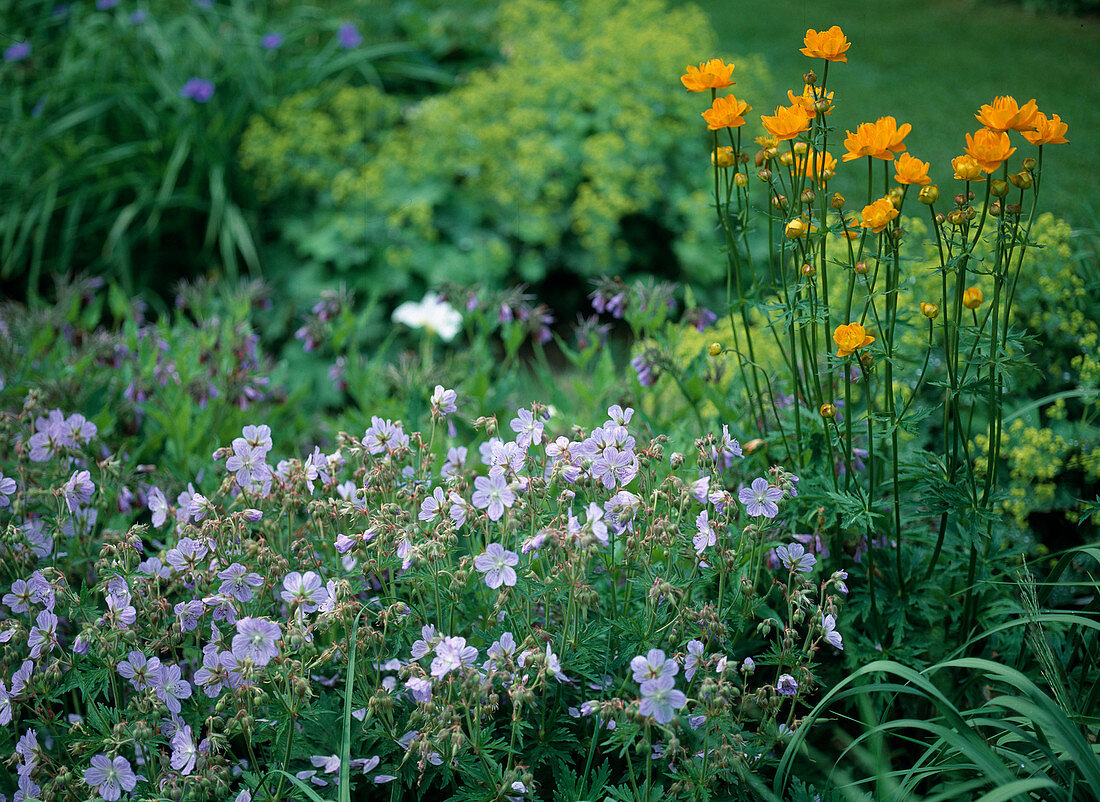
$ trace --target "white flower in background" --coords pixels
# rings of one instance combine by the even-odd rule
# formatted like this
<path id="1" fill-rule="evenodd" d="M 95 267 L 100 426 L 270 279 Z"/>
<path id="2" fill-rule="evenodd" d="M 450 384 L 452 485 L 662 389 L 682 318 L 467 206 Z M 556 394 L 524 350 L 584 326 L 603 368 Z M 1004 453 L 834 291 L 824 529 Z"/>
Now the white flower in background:
<path id="1" fill-rule="evenodd" d="M 460 313 L 435 293 L 428 292 L 420 303 L 406 302 L 397 307 L 392 314 L 392 322 L 401 323 L 411 328 L 423 328 L 435 333 L 444 341 L 449 342 L 456 336 L 461 327 L 462 318 Z"/>

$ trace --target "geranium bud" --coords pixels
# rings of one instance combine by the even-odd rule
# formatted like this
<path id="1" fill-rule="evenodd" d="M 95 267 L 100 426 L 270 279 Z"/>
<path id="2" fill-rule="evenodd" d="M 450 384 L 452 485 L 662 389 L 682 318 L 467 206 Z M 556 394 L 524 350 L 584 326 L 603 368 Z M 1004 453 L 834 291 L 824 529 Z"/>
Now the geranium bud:
<path id="1" fill-rule="evenodd" d="M 829 419 L 833 419 L 836 415 L 836 409 L 834 405 L 830 403 L 820 405 L 819 412 L 822 418 Z"/>
<path id="2" fill-rule="evenodd" d="M 713 357 L 719 356 L 722 352 L 722 345 L 718 342 L 712 342 L 708 348 L 708 354 Z"/>
<path id="3" fill-rule="evenodd" d="M 736 186 L 742 188 L 748 185 L 748 178 L 746 174 L 737 172 L 734 177 L 734 182 Z"/>
<path id="4" fill-rule="evenodd" d="M 928 205 L 934 204 L 939 199 L 939 190 L 937 186 L 933 184 L 929 184 L 920 188 L 918 195 L 918 200 L 922 203 Z"/>
<path id="5" fill-rule="evenodd" d="M 853 267 L 854 272 L 858 275 L 866 275 L 869 271 L 869 267 L 865 261 L 857 261 Z"/>
<path id="6" fill-rule="evenodd" d="M 804 263 L 801 267 L 801 273 L 804 277 L 811 278 L 816 275 L 816 267 L 812 264 L 808 263 Z"/>
<path id="7" fill-rule="evenodd" d="M 938 305 L 928 302 L 920 302 L 920 310 L 922 315 L 931 320 L 936 318 L 939 313 L 939 309 Z"/>
<path id="8" fill-rule="evenodd" d="M 800 197 L 800 201 L 804 204 L 811 204 L 816 200 L 816 195 L 812 189 L 806 189 L 801 192 Z"/>
<path id="9" fill-rule="evenodd" d="M 844 207 L 845 199 L 839 192 L 833 194 L 830 203 L 831 208 L 835 210 L 840 210 Z"/>

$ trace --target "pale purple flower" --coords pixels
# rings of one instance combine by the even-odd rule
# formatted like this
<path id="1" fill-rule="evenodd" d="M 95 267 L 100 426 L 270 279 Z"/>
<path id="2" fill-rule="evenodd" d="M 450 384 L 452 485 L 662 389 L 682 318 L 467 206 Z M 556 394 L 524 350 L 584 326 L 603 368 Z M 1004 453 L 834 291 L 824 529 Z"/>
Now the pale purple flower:
<path id="1" fill-rule="evenodd" d="M 263 618 L 248 617 L 236 622 L 237 634 L 233 636 L 232 643 L 233 654 L 238 660 L 249 658 L 256 666 L 263 666 L 280 653 L 277 642 L 282 633 L 278 624 Z"/>
<path id="2" fill-rule="evenodd" d="M 836 628 L 836 621 L 834 615 L 828 614 L 823 617 L 823 622 L 824 636 L 825 640 L 838 649 L 843 650 L 843 640 L 841 635 Z"/>
<path id="3" fill-rule="evenodd" d="M 639 714 L 646 716 L 652 716 L 658 724 L 668 724 L 675 715 L 675 710 L 683 707 L 687 702 L 687 698 L 684 692 L 674 689 L 675 679 L 671 673 L 652 679 L 648 679 L 641 683 L 641 702 L 639 706 Z"/>
<path id="4" fill-rule="evenodd" d="M 4 62 L 15 62 L 20 61 L 28 57 L 31 52 L 31 44 L 25 41 L 15 43 L 6 49 L 3 56 Z"/>
<path id="5" fill-rule="evenodd" d="M 769 485 L 768 481 L 761 476 L 753 480 L 750 488 L 741 488 L 738 497 L 741 503 L 746 505 L 748 515 L 755 517 L 762 516 L 770 519 L 775 517 L 778 513 L 778 506 L 776 502 L 783 498 L 783 492 L 780 488 Z"/>
<path id="6" fill-rule="evenodd" d="M 406 686 L 416 702 L 429 702 L 431 698 L 432 692 L 431 682 L 427 679 L 416 677 L 412 677 L 405 682 Z M 363 771 L 369 771 L 368 768 Z"/>
<path id="7" fill-rule="evenodd" d="M 311 764 L 318 769 L 330 774 L 338 772 L 341 764 L 341 760 L 339 756 L 335 754 L 329 755 L 315 755 L 310 757 Z"/>
<path id="8" fill-rule="evenodd" d="M 487 509 L 489 520 L 498 521 L 502 516 L 506 507 L 511 507 L 515 500 L 515 494 L 509 487 L 502 470 L 493 469 L 488 478 L 480 476 L 475 478 L 475 491 L 472 497 L 472 504 L 479 509 Z"/>
<path id="9" fill-rule="evenodd" d="M 795 695 L 798 691 L 799 685 L 792 675 L 788 674 L 783 674 L 777 679 L 776 688 L 780 695 L 789 696 Z"/>
<path id="10" fill-rule="evenodd" d="M 42 610 L 36 617 L 35 625 L 30 631 L 27 644 L 30 649 L 30 657 L 35 660 L 52 651 L 57 645 L 57 631 L 58 617 L 51 610 Z"/>
<path id="11" fill-rule="evenodd" d="M 755 663 L 751 657 L 746 657 L 743 661 L 740 669 L 743 673 L 748 674 L 753 674 L 755 670 Z"/>
<path id="12" fill-rule="evenodd" d="M 12 712 L 11 696 L 8 691 L 6 683 L 0 678 L 0 726 L 5 726 L 11 722 L 13 710 Z"/>
<path id="13" fill-rule="evenodd" d="M 446 497 L 443 489 L 437 486 L 433 491 L 432 495 L 425 498 L 421 505 L 421 509 L 418 516 L 419 520 L 424 521 L 434 521 L 439 515 L 446 503 Z"/>
<path id="14" fill-rule="evenodd" d="M 131 651 L 127 660 L 121 661 L 116 668 L 120 675 L 129 680 L 132 686 L 139 691 L 155 685 L 159 680 L 163 667 L 158 657 L 147 659 L 142 652 Z"/>
<path id="15" fill-rule="evenodd" d="M 693 539 L 693 543 L 697 554 L 700 555 L 710 546 L 716 545 L 717 541 L 717 537 L 709 521 L 708 511 L 704 510 L 696 517 L 696 522 L 697 532 Z"/>
<path id="16" fill-rule="evenodd" d="M 541 444 L 543 435 L 544 423 L 529 409 L 522 408 L 517 411 L 517 417 L 510 421 L 510 427 L 516 434 L 516 443 L 525 448 L 532 444 L 537 445 Z"/>
<path id="17" fill-rule="evenodd" d="M 441 678 L 451 671 L 470 665 L 477 659 L 478 651 L 475 647 L 466 645 L 466 639 L 462 637 L 445 637 L 435 647 L 436 656 L 431 662 L 431 676 Z"/>
<path id="18" fill-rule="evenodd" d="M 484 552 L 475 558 L 474 565 L 477 570 L 485 574 L 485 582 L 490 589 L 499 589 L 501 585 L 514 586 L 517 581 L 517 574 L 513 567 L 519 563 L 519 556 L 514 552 L 507 550 L 500 543 L 489 543 Z"/>
<path id="19" fill-rule="evenodd" d="M 120 799 L 122 791 L 133 791 L 137 783 L 137 777 L 125 757 L 117 756 L 112 760 L 103 754 L 97 754 L 90 759 L 91 766 L 84 771 L 84 780 L 87 785 L 96 789 L 100 796 L 109 802 Z"/>
<path id="20" fill-rule="evenodd" d="M 198 628 L 199 619 L 205 610 L 203 601 L 199 600 L 192 600 L 187 602 L 180 602 L 174 605 L 174 613 L 179 618 L 181 630 L 185 632 L 192 631 Z"/>
<path id="21" fill-rule="evenodd" d="M 136 609 L 130 604 L 131 598 L 129 592 L 119 594 L 113 593 L 108 595 L 106 601 L 108 609 L 106 619 L 120 629 L 125 629 L 136 622 Z"/>
<path id="22" fill-rule="evenodd" d="M 214 83 L 208 80 L 195 77 L 191 77 L 179 91 L 180 98 L 191 99 L 198 103 L 206 103 L 211 99 L 214 93 L 215 89 Z"/>
<path id="23" fill-rule="evenodd" d="M 55 595 L 54 590 L 51 584 L 39 570 L 35 570 L 32 574 L 27 584 L 30 591 L 32 600 L 34 603 L 42 606 L 49 610 L 53 610 L 55 602 Z"/>
<path id="24" fill-rule="evenodd" d="M 13 613 L 29 612 L 33 597 L 32 590 L 26 581 L 22 579 L 18 579 L 13 582 L 9 593 L 5 594 L 2 599 L 3 603 L 11 609 Z"/>
<path id="25" fill-rule="evenodd" d="M 705 645 L 701 641 L 692 639 L 687 646 L 687 653 L 684 663 L 684 670 L 686 679 L 691 681 L 698 668 L 704 661 L 704 651 Z"/>
<path id="26" fill-rule="evenodd" d="M 446 389 L 441 385 L 436 385 L 430 400 L 431 410 L 432 415 L 443 417 L 457 412 L 457 394 L 455 390 L 451 389 Z"/>
<path id="27" fill-rule="evenodd" d="M 636 656 L 631 661 L 631 667 L 634 681 L 640 683 L 665 676 L 673 677 L 679 672 L 679 666 L 674 659 L 667 658 L 662 649 L 650 649 L 645 656 Z"/>
<path id="28" fill-rule="evenodd" d="M 155 691 L 158 698 L 164 703 L 170 712 L 178 715 L 182 708 L 180 700 L 188 698 L 192 695 L 192 689 L 189 682 L 182 678 L 182 671 L 178 665 L 167 665 L 162 667 L 160 677 L 155 683 Z"/>
<path id="29" fill-rule="evenodd" d="M 268 452 L 272 449 L 273 445 L 270 426 L 263 424 L 258 426 L 254 425 L 249 425 L 242 428 L 242 436 L 247 444 L 261 451 L 265 459 Z"/>
<path id="30" fill-rule="evenodd" d="M 141 8 L 133 12 L 130 17 L 130 21 L 131 25 L 138 25 L 144 22 L 147 18 L 147 12 Z"/>
<path id="31" fill-rule="evenodd" d="M 232 442 L 233 454 L 226 459 L 226 470 L 235 474 L 238 485 L 244 488 L 254 484 L 262 484 L 266 481 L 270 481 L 271 475 L 270 468 L 266 462 L 266 451 L 259 447 L 250 445 L 244 438 L 237 438 Z"/>
<path id="32" fill-rule="evenodd" d="M 158 578 L 167 579 L 171 578 L 172 572 L 170 568 L 162 563 L 160 559 L 156 557 L 151 557 L 146 560 L 139 563 L 136 569 L 141 573 L 151 577 Z"/>
<path id="33" fill-rule="evenodd" d="M 12 674 L 12 685 L 10 694 L 12 698 L 18 698 L 23 692 L 33 673 L 35 665 L 32 660 L 25 660 L 17 671 Z"/>
<path id="34" fill-rule="evenodd" d="M 185 725 L 176 731 L 171 740 L 172 751 L 170 760 L 172 769 L 178 771 L 185 776 L 194 771 L 198 754 L 198 750 L 192 737 L 192 729 L 189 725 Z"/>
<path id="35" fill-rule="evenodd" d="M 743 458 L 743 453 L 742 448 L 738 441 L 730 436 L 728 425 L 723 425 L 721 434 L 716 447 L 712 453 L 712 457 L 725 468 L 729 468 L 733 463 L 733 458 L 738 457 Z"/>
<path id="36" fill-rule="evenodd" d="M 371 425 L 366 431 L 361 443 L 370 453 L 376 455 L 387 451 L 391 452 L 400 447 L 408 447 L 409 439 L 400 426 L 395 424 L 391 420 L 373 416 Z"/>
<path id="37" fill-rule="evenodd" d="M 5 477 L 0 471 L 0 509 L 10 505 L 10 496 L 15 493 L 17 486 L 15 480 L 9 477 Z"/>
<path id="38" fill-rule="evenodd" d="M 440 470 L 440 474 L 443 479 L 447 479 L 459 472 L 464 468 L 467 457 L 468 449 L 464 447 L 449 447 L 446 459 Z"/>
<path id="39" fill-rule="evenodd" d="M 168 503 L 163 493 L 159 488 L 154 486 L 150 488 L 147 494 L 147 507 L 152 514 L 152 522 L 153 526 L 158 528 L 164 524 L 167 518 L 169 511 Z"/>
<path id="40" fill-rule="evenodd" d="M 183 537 L 176 546 L 168 551 L 166 555 L 166 562 L 178 572 L 192 572 L 196 570 L 200 561 L 207 555 L 208 551 L 204 544 L 189 537 Z"/>
<path id="41" fill-rule="evenodd" d="M 363 40 L 361 35 L 356 26 L 351 23 L 346 23 L 338 29 L 337 36 L 340 46 L 345 49 L 351 49 L 357 47 Z"/>
<path id="42" fill-rule="evenodd" d="M 291 604 L 298 604 L 304 613 L 311 613 L 317 610 L 320 605 L 326 601 L 328 593 L 320 576 L 314 572 L 308 571 L 303 574 L 297 571 L 289 573 L 284 579 L 281 596 L 283 600 Z"/>
<path id="43" fill-rule="evenodd" d="M 70 513 L 77 514 L 90 502 L 91 497 L 95 490 L 95 485 L 90 479 L 90 474 L 87 470 L 75 471 L 63 487 L 63 494 Z"/>
<path id="44" fill-rule="evenodd" d="M 204 694 L 210 698 L 217 698 L 224 689 L 230 687 L 230 681 L 228 671 L 221 661 L 219 652 L 216 644 L 211 644 L 212 648 L 204 647 L 203 658 L 203 667 L 196 671 L 193 678 L 194 683 L 202 688 Z"/>
<path id="45" fill-rule="evenodd" d="M 845 581 L 848 577 L 848 573 L 844 570 L 839 570 L 833 574 L 832 579 L 839 591 L 845 594 L 849 593 Z"/>
<path id="46" fill-rule="evenodd" d="M 779 546 L 776 550 L 776 555 L 781 565 L 787 568 L 790 572 L 801 573 L 808 573 L 816 563 L 816 557 L 812 554 L 807 553 L 802 545 L 798 543 L 793 543 L 788 546 Z"/>
<path id="47" fill-rule="evenodd" d="M 121 0 L 96 0 L 96 8 L 99 10 L 107 10 L 116 6 Z"/>
<path id="48" fill-rule="evenodd" d="M 261 40 L 261 46 L 266 50 L 274 50 L 279 48 L 284 42 L 284 38 L 282 34 L 275 32 L 271 32 L 264 35 Z"/>
<path id="49" fill-rule="evenodd" d="M 602 451 L 593 461 L 590 470 L 594 478 L 602 482 L 606 489 L 613 490 L 617 487 L 628 484 L 635 476 L 639 469 L 639 464 L 635 456 L 631 451 L 625 450 L 621 451 L 613 446 L 606 446 Z"/>
<path id="50" fill-rule="evenodd" d="M 451 491 L 448 498 L 451 503 L 448 512 L 450 518 L 454 521 L 456 530 L 462 527 L 466 520 L 467 504 L 464 498 L 455 491 Z"/>
<path id="51" fill-rule="evenodd" d="M 219 588 L 219 593 L 233 598 L 242 603 L 247 603 L 252 599 L 254 594 L 252 588 L 263 586 L 264 580 L 260 574 L 253 572 L 249 572 L 245 566 L 235 562 L 218 573 L 218 577 L 223 580 Z"/>

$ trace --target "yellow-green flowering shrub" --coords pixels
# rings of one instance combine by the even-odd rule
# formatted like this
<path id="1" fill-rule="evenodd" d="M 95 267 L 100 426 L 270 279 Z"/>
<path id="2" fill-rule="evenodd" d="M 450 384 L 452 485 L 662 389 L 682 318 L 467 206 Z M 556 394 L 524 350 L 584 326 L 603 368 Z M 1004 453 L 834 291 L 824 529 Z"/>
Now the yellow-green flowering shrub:
<path id="1" fill-rule="evenodd" d="M 307 225 L 284 232 L 306 260 L 348 270 L 349 280 L 396 293 L 411 285 L 444 281 L 493 283 L 536 282 L 562 271 L 579 279 L 611 272 L 651 272 L 703 281 L 720 280 L 709 251 L 696 245 L 711 226 L 705 215 L 706 195 L 697 189 L 710 166 L 682 141 L 700 114 L 685 92 L 670 96 L 664 81 L 715 45 L 704 15 L 693 7 L 670 9 L 655 0 L 598 0 L 570 6 L 541 0 L 522 0 L 501 5 L 497 20 L 502 63 L 471 74 L 465 84 L 405 107 L 401 124 L 393 125 L 393 105 L 382 102 L 376 89 L 357 89 L 366 99 L 340 95 L 322 103 L 307 94 L 290 99 L 265 120 L 257 119 L 244 141 L 243 157 L 269 187 L 287 183 L 319 192 L 320 201 Z M 739 84 L 757 79 L 763 71 L 749 63 L 734 76 Z M 336 248 L 356 261 L 341 265 L 328 254 Z M 343 110 L 365 106 L 365 126 Z"/>

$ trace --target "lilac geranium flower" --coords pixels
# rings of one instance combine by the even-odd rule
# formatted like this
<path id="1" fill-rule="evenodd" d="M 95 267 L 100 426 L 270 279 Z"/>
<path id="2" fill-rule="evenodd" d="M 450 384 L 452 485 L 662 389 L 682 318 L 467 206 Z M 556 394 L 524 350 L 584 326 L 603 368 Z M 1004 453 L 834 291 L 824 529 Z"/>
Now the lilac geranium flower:
<path id="1" fill-rule="evenodd" d="M 198 103 L 206 103 L 211 99 L 214 93 L 215 89 L 214 83 L 208 80 L 195 77 L 191 77 L 179 91 L 180 98 L 191 99 Z"/>
<path id="2" fill-rule="evenodd" d="M 202 600 L 192 600 L 187 602 L 180 602 L 174 605 L 173 611 L 180 621 L 181 630 L 185 632 L 192 631 L 198 628 L 199 619 L 205 608 Z"/>
<path id="3" fill-rule="evenodd" d="M 400 426 L 387 419 L 383 419 L 377 416 L 373 416 L 371 425 L 366 431 L 361 443 L 371 455 L 375 455 L 393 451 L 400 447 L 408 447 L 409 439 Z"/>
<path id="4" fill-rule="evenodd" d="M 0 471 L 0 509 L 10 505 L 10 496 L 14 494 L 17 488 L 15 480 L 9 477 L 5 477 Z"/>
<path id="5" fill-rule="evenodd" d="M 110 593 L 107 597 L 106 601 L 108 608 L 106 619 L 118 628 L 125 629 L 136 622 L 136 610 L 130 603 L 131 597 L 128 591 L 120 593 Z"/>
<path id="6" fill-rule="evenodd" d="M 697 554 L 700 556 L 707 547 L 716 545 L 717 541 L 717 537 L 709 521 L 708 511 L 704 510 L 696 517 L 696 522 L 697 532 L 693 539 L 693 543 Z"/>
<path id="7" fill-rule="evenodd" d="M 107 10 L 116 6 L 117 6 L 120 0 L 97 0 L 96 5 L 97 10 Z"/>
<path id="8" fill-rule="evenodd" d="M 641 683 L 641 691 L 642 698 L 639 708 L 639 714 L 646 716 L 651 716 L 660 724 L 667 724 L 672 720 L 675 710 L 683 707 L 687 702 L 687 698 L 684 692 L 674 689 L 675 679 L 671 673 L 654 679 L 650 679 Z"/>
<path id="9" fill-rule="evenodd" d="M 266 50 L 274 50 L 279 48 L 284 42 L 284 38 L 282 34 L 275 32 L 271 32 L 264 35 L 261 40 L 261 46 Z"/>
<path id="10" fill-rule="evenodd" d="M 807 553 L 802 545 L 798 543 L 793 543 L 788 546 L 781 546 L 776 549 L 776 555 L 782 565 L 792 572 L 797 573 L 808 573 L 816 563 L 816 557 L 812 554 Z"/>
<path id="11" fill-rule="evenodd" d="M 477 570 L 485 574 L 485 582 L 490 589 L 499 589 L 501 585 L 514 586 L 517 581 L 517 574 L 513 567 L 519 563 L 519 556 L 514 552 L 507 550 L 500 543 L 492 543 L 487 546 L 485 551 L 474 559 L 474 565 Z"/>
<path id="12" fill-rule="evenodd" d="M 226 470 L 234 474 L 238 484 L 243 488 L 255 484 L 261 484 L 270 480 L 271 476 L 270 468 L 266 462 L 266 451 L 258 447 L 250 445 L 244 438 L 236 438 L 232 444 L 233 454 L 226 459 Z"/>
<path id="13" fill-rule="evenodd" d="M 684 665 L 685 677 L 690 681 L 704 660 L 704 652 L 705 646 L 702 641 L 692 639 L 687 646 L 687 654 L 685 658 Z"/>
<path id="14" fill-rule="evenodd" d="M 446 389 L 441 385 L 436 385 L 430 400 L 431 410 L 432 415 L 443 417 L 457 412 L 457 394 L 455 390 L 451 389 Z"/>
<path id="15" fill-rule="evenodd" d="M 166 555 L 166 562 L 178 572 L 182 573 L 196 571 L 199 563 L 208 553 L 207 547 L 202 543 L 186 536 L 178 542 L 177 546 L 169 550 Z"/>
<path id="16" fill-rule="evenodd" d="M 90 474 L 87 470 L 75 471 L 63 487 L 63 494 L 70 513 L 77 514 L 89 503 L 95 490 L 95 485 L 90 479 Z"/>
<path id="17" fill-rule="evenodd" d="M 15 62 L 20 61 L 28 57 L 31 52 L 31 44 L 28 42 L 17 42 L 6 49 L 3 56 L 4 62 Z"/>
<path id="18" fill-rule="evenodd" d="M 351 23 L 346 23 L 339 28 L 337 36 L 340 46 L 345 49 L 351 49 L 357 47 L 362 41 L 362 36 L 355 25 Z"/>
<path id="19" fill-rule="evenodd" d="M 418 517 L 420 521 L 434 521 L 439 515 L 446 503 L 446 497 L 443 489 L 437 486 L 433 491 L 432 495 L 424 499 Z"/>
<path id="20" fill-rule="evenodd" d="M 204 648 L 203 657 L 203 667 L 197 670 L 193 677 L 194 683 L 203 689 L 204 694 L 210 698 L 217 698 L 225 688 L 230 687 L 230 683 L 228 671 L 222 663 L 216 643 L 210 645 L 214 648 Z"/>
<path id="21" fill-rule="evenodd" d="M 13 613 L 29 612 L 33 597 L 30 587 L 26 581 L 22 579 L 17 579 L 12 585 L 9 593 L 5 594 L 2 599 L 3 603 L 11 609 Z"/>
<path id="22" fill-rule="evenodd" d="M 219 588 L 219 593 L 233 598 L 242 603 L 247 603 L 252 599 L 254 594 L 252 589 L 263 585 L 264 581 L 260 574 L 253 572 L 248 572 L 247 568 L 239 563 L 234 563 L 218 573 L 218 577 L 223 581 Z"/>
<path id="23" fill-rule="evenodd" d="M 128 761 L 122 756 L 117 756 L 112 760 L 104 754 L 97 754 L 91 758 L 91 766 L 84 771 L 84 780 L 87 785 L 96 789 L 100 796 L 109 802 L 120 799 L 122 791 L 133 791 L 137 783 L 137 777 L 134 773 Z"/>
<path id="24" fill-rule="evenodd" d="M 167 665 L 162 667 L 159 679 L 155 684 L 155 691 L 157 696 L 166 706 L 170 712 L 178 715 L 182 708 L 180 700 L 188 698 L 192 695 L 192 689 L 190 683 L 182 678 L 182 669 L 177 665 Z"/>
<path id="25" fill-rule="evenodd" d="M 515 500 L 515 494 L 509 487 L 502 470 L 495 469 L 490 472 L 489 478 L 479 476 L 475 478 L 475 491 L 472 497 L 472 504 L 479 509 L 487 509 L 489 520 L 498 521 L 502 516 L 506 507 L 511 507 Z"/>
<path id="26" fill-rule="evenodd" d="M 824 616 L 823 621 L 824 636 L 825 640 L 838 649 L 843 650 L 843 640 L 841 635 L 836 628 L 836 621 L 833 615 L 829 614 Z"/>
<path id="27" fill-rule="evenodd" d="M 432 690 L 431 682 L 427 679 L 416 677 L 406 680 L 406 686 L 416 702 L 428 702 L 431 700 Z"/>
<path id="28" fill-rule="evenodd" d="M 630 483 L 639 470 L 639 464 L 633 452 L 626 450 L 621 450 L 613 446 L 606 446 L 594 460 L 590 469 L 593 477 L 602 483 L 607 490 L 614 490 L 619 487 Z"/>
<path id="29" fill-rule="evenodd" d="M 431 663 L 431 675 L 437 679 L 441 678 L 451 671 L 473 664 L 478 655 L 478 650 L 474 647 L 466 645 L 466 639 L 462 637 L 444 637 L 440 643 L 435 647 L 436 656 Z"/>
<path id="30" fill-rule="evenodd" d="M 775 517 L 778 513 L 778 506 L 776 502 L 783 498 L 783 492 L 780 488 L 771 486 L 764 477 L 759 477 L 753 480 L 750 488 L 741 488 L 738 498 L 746 507 L 748 515 L 755 517 L 762 516 L 770 519 Z"/>
<path id="31" fill-rule="evenodd" d="M 38 613 L 34 627 L 30 631 L 27 644 L 30 649 L 30 657 L 35 660 L 52 651 L 57 645 L 57 631 L 58 618 L 51 610 L 44 610 Z"/>
<path id="32" fill-rule="evenodd" d="M 631 666 L 634 681 L 640 683 L 665 676 L 673 677 L 679 672 L 679 666 L 675 660 L 667 658 L 662 649 L 650 649 L 645 656 L 636 656 L 631 661 Z"/>
<path id="33" fill-rule="evenodd" d="M 186 776 L 190 774 L 195 768 L 198 752 L 192 736 L 192 729 L 189 725 L 185 725 L 176 731 L 171 741 L 172 752 L 171 757 L 171 768 Z"/>
<path id="34" fill-rule="evenodd" d="M 298 604 L 304 613 L 312 613 L 328 599 L 328 592 L 320 576 L 314 572 L 308 571 L 303 574 L 296 571 L 286 575 L 283 584 L 282 599 L 291 604 Z"/>
<path id="35" fill-rule="evenodd" d="M 239 660 L 249 658 L 256 666 L 263 666 L 279 654 L 277 641 L 281 636 L 281 629 L 278 624 L 263 618 L 250 617 L 239 620 L 236 625 L 237 633 L 232 640 L 233 656 Z"/>
<path id="36" fill-rule="evenodd" d="M 154 486 L 149 489 L 147 496 L 147 507 L 152 514 L 152 522 L 153 526 L 158 528 L 165 523 L 169 510 L 167 500 L 163 493 L 159 488 Z"/>
<path id="37" fill-rule="evenodd" d="M 129 680 L 135 690 L 141 691 L 148 687 L 154 686 L 159 680 L 163 667 L 158 657 L 147 659 L 142 652 L 132 651 L 126 660 L 121 661 L 117 666 L 117 670 L 120 675 Z"/>
<path id="38" fill-rule="evenodd" d="M 543 435 L 544 423 L 530 410 L 525 408 L 517 410 L 517 417 L 510 421 L 510 427 L 516 434 L 516 443 L 525 448 L 532 444 L 537 445 L 541 444 Z"/>
<path id="39" fill-rule="evenodd" d="M 776 688 L 780 695 L 789 696 L 795 695 L 798 691 L 799 685 L 792 675 L 784 674 L 777 679 Z"/>

